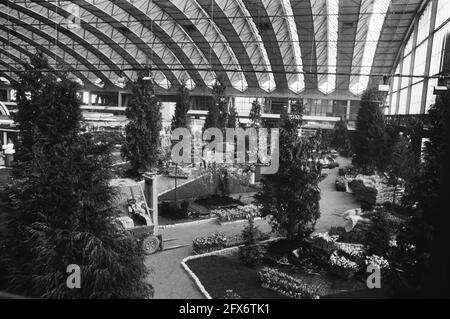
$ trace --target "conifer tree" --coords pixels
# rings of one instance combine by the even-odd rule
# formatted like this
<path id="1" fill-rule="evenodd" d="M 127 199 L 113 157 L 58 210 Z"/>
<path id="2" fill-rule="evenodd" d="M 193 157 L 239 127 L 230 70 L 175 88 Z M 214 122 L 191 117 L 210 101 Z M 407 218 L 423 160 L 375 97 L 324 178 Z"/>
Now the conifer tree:
<path id="1" fill-rule="evenodd" d="M 262 181 L 262 189 L 255 197 L 256 201 L 262 207 L 261 212 L 263 216 L 271 216 L 271 223 L 273 228 L 286 234 L 288 239 L 302 239 L 310 235 L 314 229 L 315 223 L 320 216 L 319 202 L 320 198 L 320 192 L 318 185 L 320 178 L 319 169 L 309 161 L 313 151 L 318 145 L 317 141 L 311 138 L 305 138 L 299 137 L 299 129 L 301 125 L 303 108 L 301 101 L 293 105 L 291 114 L 283 113 L 281 122 L 279 142 L 279 169 L 277 173 L 272 175 L 265 175 Z"/>
<path id="2" fill-rule="evenodd" d="M 227 125 L 226 127 L 231 128 L 236 128 L 239 122 L 238 118 L 238 114 L 234 105 L 232 105 L 229 110 L 228 116 Z"/>
<path id="3" fill-rule="evenodd" d="M 181 86 L 180 86 L 178 95 L 175 109 L 175 113 L 172 119 L 171 127 L 172 131 L 178 128 L 182 128 L 187 127 L 188 123 L 188 116 L 187 114 L 189 110 L 190 106 L 190 96 L 189 91 L 183 82 Z"/>
<path id="4" fill-rule="evenodd" d="M 353 141 L 353 147 L 355 155 L 354 160 L 354 164 L 362 168 L 367 173 L 371 173 L 375 169 L 384 170 L 389 162 L 385 157 L 385 128 L 386 128 L 383 115 L 380 108 L 380 102 L 382 99 L 378 90 L 375 88 L 366 90 L 362 96 L 360 109 L 359 110 L 356 123 L 356 130 Z"/>
<path id="5" fill-rule="evenodd" d="M 261 116 L 261 104 L 256 100 L 255 99 L 252 103 L 252 104 L 249 117 L 250 117 L 250 122 L 252 127 L 257 128 L 261 127 L 262 123 Z"/>
<path id="6" fill-rule="evenodd" d="M 139 75 L 133 89 L 133 96 L 126 110 L 126 115 L 129 121 L 125 128 L 126 138 L 121 150 L 121 156 L 130 161 L 131 165 L 130 174 L 134 176 L 138 176 L 144 172 L 151 169 L 157 161 L 160 148 L 160 133 L 162 128 L 161 119 L 162 118 L 160 101 L 155 97 L 153 80 L 147 80 L 144 72 Z"/>
<path id="7" fill-rule="evenodd" d="M 143 250 L 136 240 L 116 222 L 115 193 L 109 184 L 111 176 L 111 144 L 97 143 L 91 134 L 81 132 L 77 123 L 80 112 L 80 103 L 76 94 L 78 87 L 63 74 L 54 77 L 45 76 L 42 85 L 28 86 L 28 80 L 36 76 L 34 66 L 40 70 L 46 62 L 43 56 L 34 56 L 31 69 L 19 74 L 19 89 L 32 93 L 29 100 L 22 105 L 23 100 L 19 98 L 18 122 L 25 130 L 20 132 L 21 138 L 27 136 L 32 145 L 18 144 L 31 157 L 21 165 L 21 179 L 13 179 L 13 184 L 1 193 L 0 238 L 0 290 L 29 297 L 46 298 L 149 298 L 152 294 L 152 287 L 145 282 L 148 272 L 143 262 Z M 69 265 L 80 266 L 80 289 L 70 289 L 67 284 Z M 25 105 L 33 105 L 36 123 L 30 122 Z"/>
<path id="8" fill-rule="evenodd" d="M 228 110 L 229 98 L 225 94 L 226 87 L 222 80 L 223 79 L 218 78 L 214 84 L 212 90 L 212 104 L 210 105 L 208 114 L 206 118 L 204 126 L 204 130 L 208 128 L 218 128 L 222 130 L 227 127 L 228 121 Z"/>
<path id="9" fill-rule="evenodd" d="M 445 186 L 449 178 L 449 170 L 448 165 L 450 157 L 449 147 L 450 135 L 450 93 L 438 96 L 436 103 L 428 112 L 428 138 L 423 153 L 423 161 L 419 173 L 414 177 L 408 197 L 414 200 L 407 209 L 408 214 L 412 216 L 397 237 L 398 247 L 394 256 L 395 268 L 402 270 L 398 273 L 397 292 L 400 296 L 435 298 L 449 297 L 448 285 L 450 281 L 448 274 L 450 255 L 448 224 L 449 224 L 448 203 L 448 190 Z"/>

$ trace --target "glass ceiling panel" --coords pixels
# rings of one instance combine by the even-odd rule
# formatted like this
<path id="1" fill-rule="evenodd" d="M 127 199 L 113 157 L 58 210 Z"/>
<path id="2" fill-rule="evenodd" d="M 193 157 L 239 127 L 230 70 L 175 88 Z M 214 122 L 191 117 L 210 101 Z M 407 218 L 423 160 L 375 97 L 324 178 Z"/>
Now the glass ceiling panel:
<path id="1" fill-rule="evenodd" d="M 391 0 L 364 0 L 364 2 L 373 1 L 373 3 L 367 30 L 366 41 L 364 48 L 360 72 L 360 75 L 354 76 L 352 77 L 350 91 L 356 95 L 360 95 L 367 88 L 376 50 L 383 25 Z M 360 20 L 364 18 L 361 16 Z"/>
<path id="2" fill-rule="evenodd" d="M 319 74 L 318 77 L 318 88 L 323 94 L 328 94 L 334 91 L 336 86 L 336 78 L 337 52 L 338 24 L 339 0 L 311 0 L 311 7 L 314 18 L 314 29 L 315 37 L 317 66 Z"/>

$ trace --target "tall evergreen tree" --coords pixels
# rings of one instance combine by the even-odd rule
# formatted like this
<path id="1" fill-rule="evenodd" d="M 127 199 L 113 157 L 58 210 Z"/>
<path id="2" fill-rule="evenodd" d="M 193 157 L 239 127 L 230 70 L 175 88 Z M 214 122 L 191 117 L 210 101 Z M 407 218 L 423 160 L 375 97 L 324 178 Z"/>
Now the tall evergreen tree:
<path id="1" fill-rule="evenodd" d="M 20 81 L 15 84 L 17 107 L 19 111 L 12 116 L 18 125 L 20 135 L 18 151 L 16 155 L 16 161 L 20 165 L 22 163 L 32 159 L 32 148 L 36 141 L 36 136 L 35 131 L 37 130 L 42 132 L 55 143 L 74 135 L 78 131 L 81 118 L 81 113 L 76 96 L 78 84 L 67 80 L 66 74 L 59 72 L 58 73 L 48 72 L 50 68 L 48 61 L 42 53 L 37 53 L 30 58 L 30 63 L 25 66 L 25 72 L 21 72 Z M 58 83 L 66 89 L 64 90 L 52 90 L 52 86 L 57 80 L 62 82 Z"/>
<path id="2" fill-rule="evenodd" d="M 310 235 L 314 229 L 315 223 L 320 216 L 319 202 L 320 198 L 320 192 L 318 185 L 320 178 L 320 170 L 309 161 L 313 150 L 317 148 L 317 140 L 299 137 L 299 129 L 301 125 L 302 106 L 301 101 L 293 106 L 290 116 L 285 111 L 282 115 L 279 142 L 279 169 L 276 174 L 263 176 L 262 189 L 255 197 L 256 201 L 262 207 L 261 211 L 263 216 L 271 216 L 271 224 L 274 229 L 284 232 L 289 239 L 301 239 Z"/>
<path id="3" fill-rule="evenodd" d="M 249 117 L 250 117 L 250 125 L 255 128 L 257 128 L 261 127 L 262 123 L 261 116 L 261 104 L 256 100 L 255 99 L 252 103 L 252 104 Z"/>
<path id="4" fill-rule="evenodd" d="M 387 170 L 389 178 L 389 184 L 394 187 L 393 193 L 393 204 L 396 204 L 396 195 L 399 185 L 405 185 L 413 177 L 414 171 L 414 154 L 412 149 L 411 144 L 407 137 L 402 134 L 398 137 L 393 149 L 392 155 L 391 162 Z"/>
<path id="5" fill-rule="evenodd" d="M 171 128 L 173 132 L 176 128 L 180 128 L 187 127 L 188 123 L 188 116 L 187 114 L 189 110 L 190 106 L 190 94 L 184 82 L 180 87 L 177 100 L 175 109 L 175 113 L 172 119 Z"/>
<path id="6" fill-rule="evenodd" d="M 366 90 L 362 96 L 361 103 L 356 122 L 356 130 L 353 141 L 353 147 L 355 155 L 354 160 L 354 164 L 361 167 L 366 173 L 370 173 L 375 169 L 384 170 L 389 162 L 389 159 L 386 159 L 384 150 L 385 144 L 385 127 L 384 116 L 380 108 L 380 101 L 382 101 L 382 97 L 376 88 L 373 88 Z"/>
<path id="7" fill-rule="evenodd" d="M 213 86 L 212 91 L 212 103 L 210 106 L 208 114 L 206 118 L 204 126 L 204 130 L 208 128 L 218 128 L 222 130 L 227 127 L 228 121 L 228 112 L 229 98 L 225 94 L 226 87 L 222 80 L 223 79 L 218 78 Z"/>
<path id="8" fill-rule="evenodd" d="M 145 79 L 144 72 L 139 75 L 133 89 L 133 96 L 126 110 L 126 115 L 129 121 L 125 128 L 126 138 L 121 150 L 122 157 L 130 161 L 131 165 L 130 174 L 137 176 L 150 169 L 157 162 L 160 143 L 160 133 L 162 128 L 161 119 L 162 119 L 160 102 L 155 95 L 153 81 Z"/>
<path id="9" fill-rule="evenodd" d="M 450 220 L 448 212 L 448 189 L 446 185 L 450 177 L 448 165 L 449 161 L 450 121 L 450 93 L 438 97 L 435 105 L 429 110 L 428 127 L 428 133 L 429 139 L 425 144 L 422 167 L 413 181 L 409 197 L 415 200 L 408 209 L 409 213 L 412 217 L 397 238 L 398 244 L 397 254 L 395 256 L 396 269 L 400 269 L 399 275 L 400 279 L 397 292 L 404 296 L 425 297 L 429 298 L 438 297 L 449 297 L 448 286 L 450 282 L 450 277 L 448 273 L 450 256 L 449 236 L 448 227 Z"/>
<path id="10" fill-rule="evenodd" d="M 347 121 L 342 119 L 335 123 L 333 132 L 333 136 L 332 140 L 331 145 L 335 148 L 344 156 L 348 156 L 351 152 L 351 146 L 350 137 L 347 125 Z"/>
<path id="11" fill-rule="evenodd" d="M 14 179 L 12 186 L 1 193 L 2 211 L 0 218 L 0 270 L 0 290 L 31 297 L 46 298 L 149 298 L 153 290 L 145 281 L 148 272 L 143 262 L 143 251 L 134 238 L 115 222 L 114 191 L 109 185 L 111 160 L 109 144 L 97 143 L 90 134 L 81 134 L 76 122 L 79 118 L 80 102 L 76 96 L 77 85 L 73 83 L 63 74 L 58 74 L 59 79 L 46 76 L 42 86 L 27 87 L 33 69 L 19 74 L 19 88 L 29 91 L 31 97 L 26 104 L 32 106 L 39 124 L 31 128 L 27 118 L 26 109 L 20 104 L 17 117 L 20 126 L 26 128 L 20 135 L 29 137 L 33 144 L 29 146 L 22 144 L 18 145 L 31 155 L 29 160 L 23 162 L 21 167 L 23 171 L 20 179 Z M 69 264 L 80 266 L 81 284 L 80 289 L 70 289 L 67 284 Z M 45 66 L 45 58 L 37 55 L 38 66 Z M 66 124 L 67 130 L 62 129 Z"/>
<path id="12" fill-rule="evenodd" d="M 234 105 L 232 105 L 229 110 L 227 122 L 227 126 L 225 127 L 232 128 L 236 128 L 239 122 L 238 118 L 238 114 Z"/>

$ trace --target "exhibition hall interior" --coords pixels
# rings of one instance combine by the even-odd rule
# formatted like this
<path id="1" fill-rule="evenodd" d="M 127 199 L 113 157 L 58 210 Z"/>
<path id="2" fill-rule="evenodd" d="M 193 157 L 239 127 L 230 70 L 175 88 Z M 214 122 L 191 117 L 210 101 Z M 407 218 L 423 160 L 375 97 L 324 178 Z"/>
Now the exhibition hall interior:
<path id="1" fill-rule="evenodd" d="M 236 313 L 264 314 L 268 310 L 261 300 L 350 299 L 450 298 L 450 237 L 445 185 L 448 178 L 450 123 L 450 0 L 0 0 L 0 299 L 199 299 L 206 304 L 207 299 L 256 299 L 260 307 L 235 308 Z M 179 314 L 211 315 L 210 309 L 186 305 L 176 308 Z"/>

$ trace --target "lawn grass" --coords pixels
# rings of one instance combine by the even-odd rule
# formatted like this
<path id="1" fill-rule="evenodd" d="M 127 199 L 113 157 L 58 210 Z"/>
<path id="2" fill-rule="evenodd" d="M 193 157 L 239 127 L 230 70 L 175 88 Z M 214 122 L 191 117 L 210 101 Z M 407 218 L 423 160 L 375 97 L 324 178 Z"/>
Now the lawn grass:
<path id="1" fill-rule="evenodd" d="M 187 262 L 188 267 L 192 270 L 199 279 L 212 298 L 217 299 L 223 299 L 227 290 L 231 289 L 242 298 L 247 299 L 287 299 L 289 298 L 270 290 L 261 287 L 258 272 L 259 268 L 253 268 L 242 265 L 236 257 L 214 256 L 209 257 L 194 259 Z"/>

